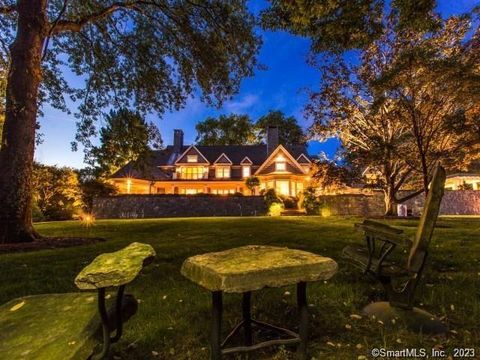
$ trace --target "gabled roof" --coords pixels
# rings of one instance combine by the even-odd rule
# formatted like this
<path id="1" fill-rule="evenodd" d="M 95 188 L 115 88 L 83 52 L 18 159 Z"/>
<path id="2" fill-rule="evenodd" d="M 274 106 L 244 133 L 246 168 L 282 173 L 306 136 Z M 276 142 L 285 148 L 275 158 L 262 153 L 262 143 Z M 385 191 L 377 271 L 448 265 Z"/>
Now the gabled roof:
<path id="1" fill-rule="evenodd" d="M 301 173 L 305 174 L 305 171 L 301 166 L 290 153 L 283 145 L 279 145 L 270 155 L 257 170 L 254 174 L 260 174 L 268 165 L 272 163 L 273 159 L 281 152 L 285 155 L 292 165 L 294 165 Z"/>
<path id="2" fill-rule="evenodd" d="M 210 164 L 210 163 L 204 155 L 199 150 L 195 145 L 192 145 L 186 149 L 183 153 L 183 154 L 179 156 L 177 160 L 176 159 L 175 164 L 191 164 L 193 163 L 189 163 L 186 159 L 187 156 L 192 155 L 196 155 L 202 158 L 205 161 L 199 161 L 196 163 L 203 163 Z"/>
<path id="3" fill-rule="evenodd" d="M 147 161 L 142 161 L 146 166 L 148 175 L 143 175 L 137 170 L 134 161 L 128 164 L 111 176 L 111 178 L 124 178 L 128 177 L 153 180 L 171 179 L 171 169 L 177 164 L 187 164 L 192 165 L 195 163 L 188 163 L 184 157 L 188 154 L 197 154 L 204 162 L 198 164 L 211 165 L 224 154 L 232 163 L 233 166 L 250 165 L 255 168 L 261 166 L 269 157 L 267 153 L 267 146 L 262 143 L 257 145 L 228 145 L 208 146 L 194 145 L 181 147 L 178 153 L 171 144 L 164 149 L 152 151 Z M 293 162 L 303 154 L 307 154 L 305 145 L 290 145 L 288 146 L 282 146 L 293 158 Z M 182 163 L 183 159 L 186 162 Z"/>
<path id="4" fill-rule="evenodd" d="M 296 161 L 300 164 L 311 164 L 311 160 L 309 159 L 308 158 L 304 153 L 300 154 L 296 159 Z"/>
<path id="5" fill-rule="evenodd" d="M 251 165 L 254 163 L 247 157 L 249 156 L 245 156 L 245 158 L 239 163 L 242 165 Z"/>
<path id="6" fill-rule="evenodd" d="M 234 164 L 232 162 L 225 153 L 223 153 L 215 160 L 214 164 L 225 164 L 230 165 Z"/>

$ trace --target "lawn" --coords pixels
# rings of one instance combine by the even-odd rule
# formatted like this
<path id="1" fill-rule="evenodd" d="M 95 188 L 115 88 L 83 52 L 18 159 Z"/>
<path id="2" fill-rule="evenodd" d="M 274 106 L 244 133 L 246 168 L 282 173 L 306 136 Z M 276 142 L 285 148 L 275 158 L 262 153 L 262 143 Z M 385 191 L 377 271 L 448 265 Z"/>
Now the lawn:
<path id="1" fill-rule="evenodd" d="M 156 261 L 127 289 L 141 300 L 138 314 L 127 323 L 123 339 L 113 350 L 118 359 L 208 359 L 209 352 L 210 298 L 209 293 L 182 277 L 179 271 L 183 260 L 192 255 L 250 244 L 267 244 L 302 249 L 331 257 L 339 263 L 339 272 L 331 281 L 311 284 L 309 288 L 309 301 L 312 318 L 310 350 L 313 359 L 357 359 L 363 355 L 369 358 L 370 348 L 379 347 L 394 349 L 443 347 L 449 351 L 456 347 L 477 347 L 477 356 L 480 352 L 480 331 L 478 323 L 480 316 L 480 219 L 441 218 L 436 229 L 419 301 L 425 309 L 445 319 L 453 331 L 445 338 L 437 338 L 410 333 L 399 325 L 391 329 L 366 318 L 352 319 L 350 315 L 359 314 L 362 307 L 371 301 L 382 299 L 382 289 L 341 259 L 341 249 L 349 243 L 362 241 L 361 234 L 354 232 L 352 224 L 359 219 L 330 217 L 260 218 L 230 218 L 123 220 L 99 221 L 90 229 L 84 228 L 77 222 L 40 223 L 35 226 L 43 235 L 60 236 L 99 236 L 105 238 L 106 242 L 73 248 L 49 250 L 0 256 L 0 302 L 4 303 L 13 298 L 30 294 L 77 291 L 72 281 L 76 274 L 98 254 L 119 249 L 134 241 L 152 244 L 157 253 Z M 296 326 L 294 287 L 258 291 L 253 294 L 253 312 L 256 317 L 279 325 Z M 232 326 L 241 314 L 240 295 L 226 295 L 224 299 L 225 324 Z M 249 359 L 289 359 L 291 355 L 288 349 L 271 349 L 253 355 Z M 417 222 L 412 220 L 389 221 L 409 234 L 414 233 Z"/>

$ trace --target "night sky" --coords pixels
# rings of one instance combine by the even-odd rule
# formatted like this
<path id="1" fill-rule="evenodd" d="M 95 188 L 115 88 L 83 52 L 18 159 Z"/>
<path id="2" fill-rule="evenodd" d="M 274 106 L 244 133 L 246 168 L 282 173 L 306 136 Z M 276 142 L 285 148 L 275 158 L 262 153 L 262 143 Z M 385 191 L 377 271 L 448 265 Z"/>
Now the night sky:
<path id="1" fill-rule="evenodd" d="M 247 114 L 255 121 L 270 110 L 280 110 L 289 115 L 295 116 L 303 127 L 308 127 L 309 123 L 303 116 L 303 108 L 307 100 L 306 89 L 317 89 L 319 78 L 319 72 L 305 63 L 309 52 L 309 40 L 282 32 L 266 32 L 259 29 L 259 33 L 263 38 L 263 44 L 259 56 L 259 62 L 268 68 L 264 70 L 257 70 L 254 77 L 243 80 L 240 92 L 218 109 L 208 107 L 197 98 L 190 99 L 183 110 L 165 114 L 161 119 L 156 115 L 148 115 L 148 120 L 154 121 L 160 129 L 165 146 L 172 143 L 173 129 L 179 128 L 185 131 L 185 143 L 190 144 L 196 139 L 195 124 L 209 116 L 232 113 Z M 42 163 L 64 165 L 79 168 L 83 167 L 83 151 L 71 152 L 69 143 L 74 139 L 75 129 L 75 116 L 63 113 L 46 106 L 44 110 L 44 115 L 40 120 L 43 143 L 36 149 L 36 160 Z M 465 12 L 480 4 L 479 0 L 438 0 L 438 10 L 444 17 Z M 323 151 L 331 158 L 339 144 L 334 138 L 324 143 L 313 142 L 309 143 L 309 152 L 313 155 Z M 257 13 L 267 4 L 263 1 L 250 0 L 249 5 L 253 13 Z M 83 81 L 66 71 L 66 80 L 80 87 Z M 75 111 L 75 104 L 71 104 L 71 110 Z"/>

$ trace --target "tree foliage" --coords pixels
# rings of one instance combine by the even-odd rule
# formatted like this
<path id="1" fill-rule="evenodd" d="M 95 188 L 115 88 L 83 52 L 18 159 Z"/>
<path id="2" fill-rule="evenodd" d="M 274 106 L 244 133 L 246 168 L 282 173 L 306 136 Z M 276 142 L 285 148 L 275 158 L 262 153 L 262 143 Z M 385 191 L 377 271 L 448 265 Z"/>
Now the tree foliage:
<path id="1" fill-rule="evenodd" d="M 259 118 L 255 125 L 257 136 L 257 140 L 259 143 L 266 142 L 267 130 L 270 126 L 278 127 L 279 133 L 279 143 L 284 145 L 297 144 L 303 144 L 306 142 L 306 138 L 302 128 L 298 123 L 296 118 L 292 116 L 287 117 L 282 111 L 272 111 Z"/>
<path id="2" fill-rule="evenodd" d="M 311 173 L 312 175 L 312 184 L 323 192 L 331 193 L 333 191 L 339 190 L 348 186 L 351 186 L 355 175 L 348 167 L 339 165 L 333 161 L 325 159 L 313 161 Z"/>
<path id="3" fill-rule="evenodd" d="M 117 194 L 118 190 L 115 186 L 111 184 L 100 179 L 91 178 L 89 179 L 84 179 L 80 181 L 81 197 L 83 204 L 83 209 L 88 213 L 92 213 L 94 200 L 95 198 L 111 196 Z"/>
<path id="4" fill-rule="evenodd" d="M 348 0 L 326 1 L 296 0 L 292 1 L 282 0 L 269 0 L 271 6 L 262 12 L 262 23 L 264 28 L 278 30 L 286 30 L 298 35 L 310 38 L 312 42 L 312 52 L 319 53 L 325 51 L 341 52 L 345 50 L 357 48 L 364 48 L 381 35 L 383 27 L 382 18 L 384 11 L 388 11 L 383 0 Z M 432 12 L 435 5 L 435 0 L 394 0 L 390 4 L 399 15 L 398 29 L 407 29 L 426 30 L 433 29 L 437 23 L 434 18 Z"/>
<path id="5" fill-rule="evenodd" d="M 35 202 L 46 220 L 63 220 L 72 219 L 73 215 L 79 212 L 82 207 L 81 191 L 79 185 L 77 174 L 73 169 L 66 167 L 61 167 L 44 165 L 36 163 L 34 167 L 33 185 L 34 197 Z"/>
<path id="6" fill-rule="evenodd" d="M 217 118 L 210 117 L 196 124 L 196 129 L 197 133 L 196 142 L 200 145 L 238 145 L 251 144 L 255 141 L 255 137 L 253 129 L 253 123 L 248 115 L 242 115 L 233 114 L 229 115 L 222 115 Z"/>
<path id="7" fill-rule="evenodd" d="M 162 140 L 158 128 L 152 123 L 147 122 L 138 112 L 123 108 L 116 111 L 113 110 L 105 116 L 104 124 L 99 132 L 100 145 L 93 147 L 90 153 L 90 158 L 91 164 L 97 166 L 101 175 L 108 176 L 112 174 L 130 161 L 134 161 L 138 164 L 142 164 L 142 160 L 147 160 L 150 155 L 151 148 L 158 149 L 162 147 Z"/>

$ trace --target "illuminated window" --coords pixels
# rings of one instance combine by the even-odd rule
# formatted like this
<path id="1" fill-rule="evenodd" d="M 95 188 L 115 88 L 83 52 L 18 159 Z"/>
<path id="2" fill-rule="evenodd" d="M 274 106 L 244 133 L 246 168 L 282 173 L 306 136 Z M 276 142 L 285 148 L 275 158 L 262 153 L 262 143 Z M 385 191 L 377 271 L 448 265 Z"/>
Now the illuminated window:
<path id="1" fill-rule="evenodd" d="M 177 171 L 179 175 L 179 178 L 185 180 L 192 180 L 203 179 L 205 171 L 204 172 L 204 167 L 190 166 L 185 166 L 187 167 L 182 167 Z"/>
<path id="2" fill-rule="evenodd" d="M 242 169 L 242 174 L 243 178 L 247 178 L 251 176 L 251 167 L 249 166 L 243 166 Z"/>
<path id="3" fill-rule="evenodd" d="M 285 171 L 287 170 L 286 166 L 286 162 L 285 158 L 281 155 L 280 155 L 276 158 L 275 163 L 275 167 L 276 171 Z"/>
<path id="4" fill-rule="evenodd" d="M 235 194 L 235 189 L 212 189 L 212 194 L 223 195 Z"/>
<path id="5" fill-rule="evenodd" d="M 131 193 L 132 181 L 131 179 L 127 179 L 127 184 L 126 182 L 127 188 L 127 193 L 129 194 Z"/>
<path id="6" fill-rule="evenodd" d="M 228 166 L 217 166 L 215 170 L 216 178 L 230 178 L 230 167 Z"/>
<path id="7" fill-rule="evenodd" d="M 198 155 L 187 155 L 187 162 L 190 163 L 194 163 L 198 162 Z"/>
<path id="8" fill-rule="evenodd" d="M 193 195 L 198 193 L 199 192 L 198 189 L 187 189 L 189 188 L 185 189 L 185 194 L 188 195 Z"/>

